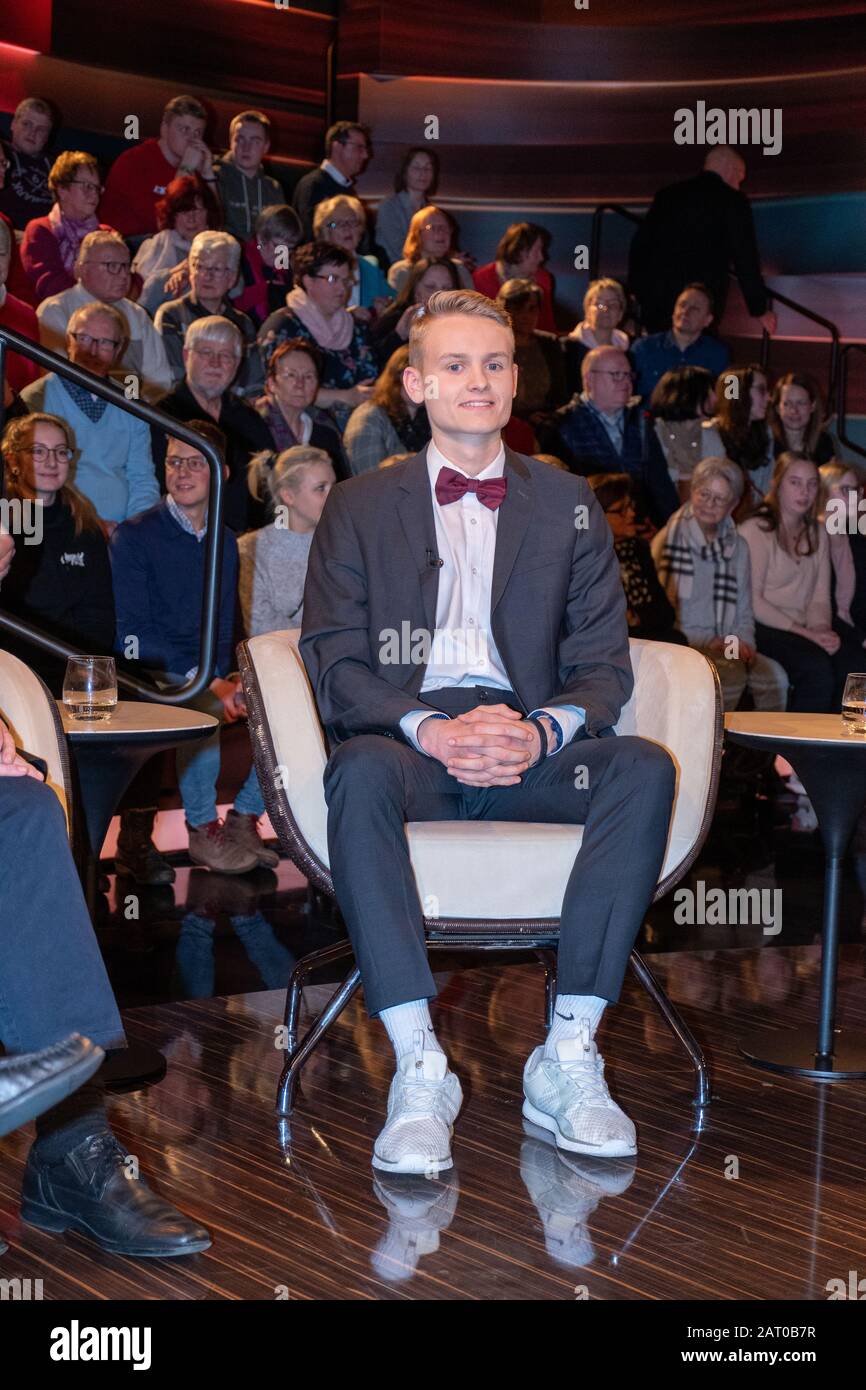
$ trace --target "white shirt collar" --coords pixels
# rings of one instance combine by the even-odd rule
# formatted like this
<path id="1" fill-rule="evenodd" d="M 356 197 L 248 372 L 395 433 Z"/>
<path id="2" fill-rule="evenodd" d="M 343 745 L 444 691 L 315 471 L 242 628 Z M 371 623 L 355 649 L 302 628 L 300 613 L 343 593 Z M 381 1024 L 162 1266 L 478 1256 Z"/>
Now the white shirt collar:
<path id="1" fill-rule="evenodd" d="M 330 177 L 345 187 L 352 187 L 352 180 L 348 178 L 332 164 L 330 160 L 324 159 L 320 167 L 329 174 Z"/>
<path id="2" fill-rule="evenodd" d="M 504 444 L 500 441 L 500 448 L 495 458 L 480 474 L 472 475 L 467 474 L 465 469 L 448 459 L 438 448 L 435 443 L 431 440 L 427 447 L 427 464 L 431 485 L 435 487 L 435 482 L 442 467 L 452 468 L 465 476 L 474 476 L 479 479 L 487 479 L 500 477 L 504 476 L 505 456 Z"/>

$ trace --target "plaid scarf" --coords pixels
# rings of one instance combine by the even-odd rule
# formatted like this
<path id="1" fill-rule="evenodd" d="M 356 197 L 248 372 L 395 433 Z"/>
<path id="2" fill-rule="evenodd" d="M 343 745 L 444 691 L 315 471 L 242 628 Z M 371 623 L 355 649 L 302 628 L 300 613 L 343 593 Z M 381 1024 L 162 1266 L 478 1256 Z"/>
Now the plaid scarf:
<path id="1" fill-rule="evenodd" d="M 728 633 L 735 617 L 737 601 L 737 583 L 735 570 L 732 564 L 738 538 L 736 528 L 730 516 L 726 517 L 715 540 L 708 542 L 693 514 L 691 503 L 686 503 L 669 521 L 659 569 L 659 576 L 670 601 L 678 609 L 678 600 L 691 598 L 695 574 L 694 553 L 698 554 L 703 561 L 712 561 L 714 566 L 713 595 L 716 634 L 723 637 Z"/>

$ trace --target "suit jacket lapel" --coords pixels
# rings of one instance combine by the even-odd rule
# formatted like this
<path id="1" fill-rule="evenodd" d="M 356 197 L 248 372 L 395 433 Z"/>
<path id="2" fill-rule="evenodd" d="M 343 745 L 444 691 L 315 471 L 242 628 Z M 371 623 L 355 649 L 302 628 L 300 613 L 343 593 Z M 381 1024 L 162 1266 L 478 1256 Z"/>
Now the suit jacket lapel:
<path id="1" fill-rule="evenodd" d="M 530 472 L 520 458 L 506 446 L 505 455 L 505 474 L 508 484 L 505 500 L 499 509 L 491 594 L 491 614 L 494 612 L 504 592 L 532 514 L 533 500 Z"/>
<path id="2" fill-rule="evenodd" d="M 426 624 L 431 636 L 435 630 L 439 579 L 439 568 L 430 564 L 430 557 L 437 554 L 437 541 L 425 446 L 404 468 L 397 503 L 397 511 L 412 555 L 417 567 Z"/>

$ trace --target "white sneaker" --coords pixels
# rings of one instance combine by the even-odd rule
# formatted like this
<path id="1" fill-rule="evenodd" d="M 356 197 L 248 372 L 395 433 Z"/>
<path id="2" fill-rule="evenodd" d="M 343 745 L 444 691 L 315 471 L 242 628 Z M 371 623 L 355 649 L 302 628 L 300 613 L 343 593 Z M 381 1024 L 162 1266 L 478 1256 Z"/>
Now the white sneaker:
<path id="1" fill-rule="evenodd" d="M 388 1101 L 388 1119 L 374 1146 L 372 1166 L 389 1172 L 433 1175 L 452 1166 L 450 1143 L 454 1122 L 462 1103 L 462 1090 L 458 1079 L 449 1069 L 444 1053 L 424 1049 L 424 1032 L 419 1029 L 414 1033 L 414 1050 L 402 1058 L 391 1084 Z"/>
<path id="2" fill-rule="evenodd" d="M 604 1078 L 604 1063 L 591 1037 L 589 1021 L 584 1019 L 580 1037 L 560 1041 L 557 1045 L 557 1061 L 545 1058 L 543 1046 L 536 1048 L 528 1059 L 523 1076 L 524 1095 L 523 1116 L 533 1123 L 553 1133 L 558 1147 L 568 1151 L 603 1157 L 626 1157 L 636 1153 L 636 1131 L 632 1123 L 610 1096 Z"/>
<path id="3" fill-rule="evenodd" d="M 449 1227 L 456 1211 L 460 1187 L 455 1170 L 437 1182 L 427 1178 L 399 1175 L 392 1178 L 384 1175 L 373 1179 L 373 1191 L 388 1213 L 389 1225 L 370 1258 L 372 1266 L 379 1276 L 391 1282 L 400 1282 L 412 1277 L 421 1258 L 439 1251 L 441 1232 Z"/>

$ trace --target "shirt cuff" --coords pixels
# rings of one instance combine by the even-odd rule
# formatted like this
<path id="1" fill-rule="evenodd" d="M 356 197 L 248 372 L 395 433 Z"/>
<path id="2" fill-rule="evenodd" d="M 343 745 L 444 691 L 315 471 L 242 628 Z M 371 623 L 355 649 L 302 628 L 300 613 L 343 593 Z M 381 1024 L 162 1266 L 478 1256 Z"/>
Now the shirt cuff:
<path id="1" fill-rule="evenodd" d="M 399 722 L 401 730 L 406 738 L 413 747 L 425 756 L 430 756 L 421 746 L 417 738 L 417 732 L 422 722 L 428 718 L 448 719 L 450 717 L 443 712 L 419 711 L 412 711 L 402 717 Z"/>
<path id="2" fill-rule="evenodd" d="M 551 721 L 558 741 L 555 747 L 549 750 L 547 756 L 551 756 L 557 753 L 567 744 L 571 741 L 585 722 L 585 710 L 580 707 L 565 705 L 552 708 L 541 707 L 530 712 L 530 717 L 537 717 L 544 716 Z"/>

